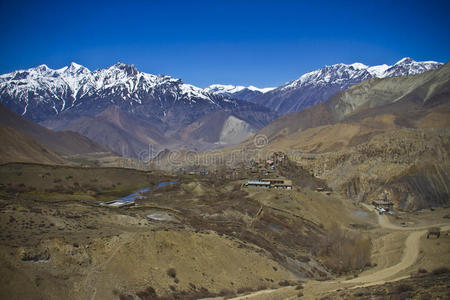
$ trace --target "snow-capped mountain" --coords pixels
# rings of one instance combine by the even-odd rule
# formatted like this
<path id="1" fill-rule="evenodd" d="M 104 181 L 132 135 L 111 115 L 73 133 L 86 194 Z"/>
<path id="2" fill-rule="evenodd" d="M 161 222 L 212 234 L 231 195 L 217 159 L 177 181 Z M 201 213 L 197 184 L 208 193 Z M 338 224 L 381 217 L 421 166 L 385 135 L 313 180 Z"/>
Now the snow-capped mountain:
<path id="1" fill-rule="evenodd" d="M 258 88 L 254 86 L 241 86 L 229 85 L 213 84 L 206 88 L 205 87 L 205 91 L 217 95 L 222 95 L 234 99 L 247 100 L 263 94 L 272 90 L 276 88 L 272 87 L 266 88 Z"/>
<path id="2" fill-rule="evenodd" d="M 404 58 L 391 66 L 385 64 L 376 66 L 367 66 L 361 63 L 355 63 L 348 65 L 342 63 L 324 67 L 320 69 L 304 74 L 299 78 L 261 95 L 255 97 L 247 100 L 255 103 L 262 104 L 281 113 L 286 113 L 299 111 L 305 108 L 327 100 L 336 93 L 346 89 L 353 85 L 361 82 L 370 78 L 382 78 L 396 76 L 416 75 L 440 67 L 442 63 L 431 61 L 417 62 L 409 58 Z"/>
<path id="3" fill-rule="evenodd" d="M 118 63 L 106 69 L 97 70 L 92 72 L 80 65 L 73 63 L 61 69 L 53 70 L 44 65 L 26 70 L 15 71 L 8 74 L 0 75 L 0 96 L 3 103 L 17 112 L 35 121 L 42 121 L 68 111 L 83 111 L 91 114 L 98 113 L 112 104 L 116 105 L 127 110 L 132 110 L 141 105 L 150 105 L 152 109 L 151 113 L 165 117 L 174 104 L 180 105 L 218 107 L 229 107 L 237 103 L 219 96 L 212 95 L 200 88 L 184 83 L 180 80 L 169 76 L 148 74 L 139 71 L 132 65 Z"/>
<path id="4" fill-rule="evenodd" d="M 109 147 L 118 153 L 136 157 L 142 149 L 148 149 L 148 144 L 178 147 L 189 145 L 208 147 L 221 141 L 221 132 L 230 116 L 237 119 L 250 129 L 242 130 L 242 135 L 235 135 L 240 138 L 244 135 L 259 129 L 266 125 L 278 115 L 263 106 L 241 100 L 237 100 L 210 93 L 206 90 L 184 83 L 179 79 L 163 75 L 154 75 L 140 72 L 132 65 L 118 63 L 108 68 L 92 71 L 74 62 L 68 66 L 55 70 L 43 65 L 25 70 L 19 70 L 8 74 L 0 75 L 0 102 L 14 111 L 29 119 L 56 130 L 73 130 L 85 135 L 97 142 Z M 206 131 L 198 131 L 199 125 L 198 120 L 203 120 L 200 128 L 216 128 L 214 133 L 205 138 Z M 218 111 L 222 112 L 223 117 L 219 119 L 206 117 Z M 233 142 L 240 142 L 237 137 Z"/>
<path id="5" fill-rule="evenodd" d="M 420 74 L 430 70 L 436 69 L 444 64 L 438 62 L 432 61 L 428 61 L 418 62 L 408 57 L 406 57 L 399 61 L 394 65 L 390 66 L 383 72 L 381 76 L 375 76 L 381 78 L 397 76 L 403 76 Z"/>

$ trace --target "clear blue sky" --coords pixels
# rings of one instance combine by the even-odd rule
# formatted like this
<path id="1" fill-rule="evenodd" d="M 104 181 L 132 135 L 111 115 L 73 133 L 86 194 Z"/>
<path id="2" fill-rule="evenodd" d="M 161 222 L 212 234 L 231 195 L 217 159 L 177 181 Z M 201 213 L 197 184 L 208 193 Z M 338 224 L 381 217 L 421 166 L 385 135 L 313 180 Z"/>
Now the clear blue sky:
<path id="1" fill-rule="evenodd" d="M 297 78 L 302 74 L 327 64 L 360 62 L 370 65 L 385 63 L 392 64 L 406 55 L 418 60 L 433 60 L 448 62 L 450 55 L 450 1 L 394 1 L 373 0 L 349 1 L 247 1 L 243 0 L 209 1 L 186 0 L 182 1 L 95 1 L 39 1 L 1 0 L 0 5 L 1 22 L 0 73 L 46 64 L 52 68 L 59 68 L 74 61 L 92 70 L 109 66 L 119 61 L 135 65 L 141 71 L 156 74 L 165 74 L 180 78 L 185 82 L 204 87 L 213 83 L 252 85 L 261 87 L 278 85 Z"/>

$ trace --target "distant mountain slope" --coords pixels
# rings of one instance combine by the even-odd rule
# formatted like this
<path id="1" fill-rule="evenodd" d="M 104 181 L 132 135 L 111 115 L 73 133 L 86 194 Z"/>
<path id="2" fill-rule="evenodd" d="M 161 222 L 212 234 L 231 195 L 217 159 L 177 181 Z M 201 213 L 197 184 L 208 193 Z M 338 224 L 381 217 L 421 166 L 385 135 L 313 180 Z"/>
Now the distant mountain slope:
<path id="1" fill-rule="evenodd" d="M 162 132 L 161 125 L 141 117 L 134 116 L 130 113 L 122 111 L 116 106 L 112 106 L 95 116 L 86 116 L 73 120 L 66 124 L 63 128 L 67 130 L 75 131 L 103 145 L 106 145 L 120 155 L 128 157 L 139 157 L 140 153 L 147 151 L 150 144 L 154 145 L 167 144 L 168 140 L 164 136 Z"/>
<path id="2" fill-rule="evenodd" d="M 417 120 L 411 117 L 415 114 L 424 114 L 429 109 L 442 104 L 447 105 L 449 101 L 450 89 L 450 63 L 446 63 L 443 67 L 414 76 L 404 76 L 380 79 L 374 78 L 365 81 L 337 94 L 327 101 L 308 108 L 300 112 L 284 115 L 261 130 L 260 133 L 265 134 L 272 140 L 303 130 L 323 125 L 327 125 L 346 120 L 356 120 L 370 116 L 387 113 L 399 115 L 404 115 L 403 122 L 412 122 Z"/>
<path id="3" fill-rule="evenodd" d="M 219 111 L 208 115 L 191 124 L 191 125 L 183 129 L 180 133 L 182 139 L 203 141 L 215 144 L 219 146 L 224 145 L 232 145 L 237 144 L 245 140 L 250 135 L 256 131 L 259 126 L 244 121 L 238 117 L 238 114 L 234 114 L 229 112 Z M 202 149 L 198 145 L 198 150 Z"/>
<path id="4" fill-rule="evenodd" d="M 0 125 L 7 126 L 29 136 L 49 148 L 53 151 L 61 155 L 67 155 L 84 154 L 98 152 L 110 152 L 111 150 L 94 142 L 83 136 L 75 132 L 66 131 L 60 132 L 56 132 L 48 129 L 18 115 L 2 105 L 0 105 Z"/>
<path id="5" fill-rule="evenodd" d="M 225 96 L 229 98 L 243 100 L 250 100 L 256 97 L 275 89 L 271 87 L 269 88 L 259 88 L 252 86 L 245 87 L 245 86 L 224 85 L 218 84 L 213 84 L 206 88 L 205 87 L 205 91 L 212 94 Z"/>
<path id="6" fill-rule="evenodd" d="M 264 105 L 281 113 L 288 113 L 300 111 L 308 107 L 325 101 L 338 92 L 342 91 L 356 84 L 371 78 L 383 78 L 397 76 L 406 76 L 419 74 L 439 67 L 443 64 L 436 62 L 417 62 L 409 58 L 404 58 L 392 66 L 382 65 L 369 67 L 360 63 L 355 63 L 350 65 L 342 64 L 337 64 L 330 66 L 326 66 L 321 69 L 310 72 L 303 75 L 298 79 L 287 83 L 275 89 L 251 99 L 249 101 Z"/>
<path id="7" fill-rule="evenodd" d="M 32 138 L 13 128 L 0 125 L 0 164 L 11 162 L 28 162 L 48 164 L 63 164 L 67 162 L 54 152 Z"/>

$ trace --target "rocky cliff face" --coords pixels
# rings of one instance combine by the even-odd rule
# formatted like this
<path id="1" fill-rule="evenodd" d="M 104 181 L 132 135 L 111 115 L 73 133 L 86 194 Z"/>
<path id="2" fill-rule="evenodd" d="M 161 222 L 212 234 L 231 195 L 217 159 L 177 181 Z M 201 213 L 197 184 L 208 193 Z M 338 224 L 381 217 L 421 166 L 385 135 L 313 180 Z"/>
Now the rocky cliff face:
<path id="1" fill-rule="evenodd" d="M 334 189 L 340 191 L 348 197 L 357 201 L 370 202 L 379 198 L 385 192 L 397 207 L 405 209 L 416 209 L 449 204 L 450 176 L 450 134 L 447 130 L 425 129 L 403 129 L 379 135 L 366 142 L 345 150 L 314 155 L 298 156 L 298 163 L 312 172 L 316 177 L 326 179 L 329 185 Z"/>

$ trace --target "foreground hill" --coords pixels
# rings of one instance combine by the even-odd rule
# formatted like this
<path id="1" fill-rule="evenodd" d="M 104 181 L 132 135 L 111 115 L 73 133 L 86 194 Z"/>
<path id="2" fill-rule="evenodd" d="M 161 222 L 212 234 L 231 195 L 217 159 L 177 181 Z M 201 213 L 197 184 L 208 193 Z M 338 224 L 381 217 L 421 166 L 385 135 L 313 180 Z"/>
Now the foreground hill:
<path id="1" fill-rule="evenodd" d="M 285 193 L 279 190 L 266 191 L 242 188 L 242 181 L 232 181 L 214 174 L 198 176 L 173 176 L 156 171 L 145 172 L 132 169 L 116 168 L 81 168 L 14 163 L 0 166 L 0 226 L 4 235 L 0 238 L 0 271 L 5 275 L 0 278 L 0 296 L 9 299 L 59 298 L 92 299 L 143 298 L 147 292 L 150 299 L 196 299 L 215 296 L 227 296 L 248 291 L 296 284 L 301 278 L 323 278 L 333 270 L 333 264 L 328 271 L 325 267 L 328 257 L 334 256 L 334 252 L 319 251 L 321 244 L 327 241 L 325 228 L 329 228 L 333 221 L 349 225 L 360 221 L 337 197 L 329 204 L 330 198 L 315 192 L 291 190 L 285 202 L 278 201 Z M 136 205 L 125 208 L 110 208 L 98 205 L 98 201 L 113 200 L 134 192 L 144 186 L 151 190 L 135 201 Z M 349 249 L 353 253 L 361 253 L 366 260 L 369 252 L 367 246 Z M 350 263 L 347 267 L 352 270 L 365 265 L 365 259 Z M 344 213 L 334 217 L 326 208 L 341 209 Z M 358 235 L 352 235 L 348 238 L 359 246 Z M 162 185 L 170 181 L 174 184 Z"/>

